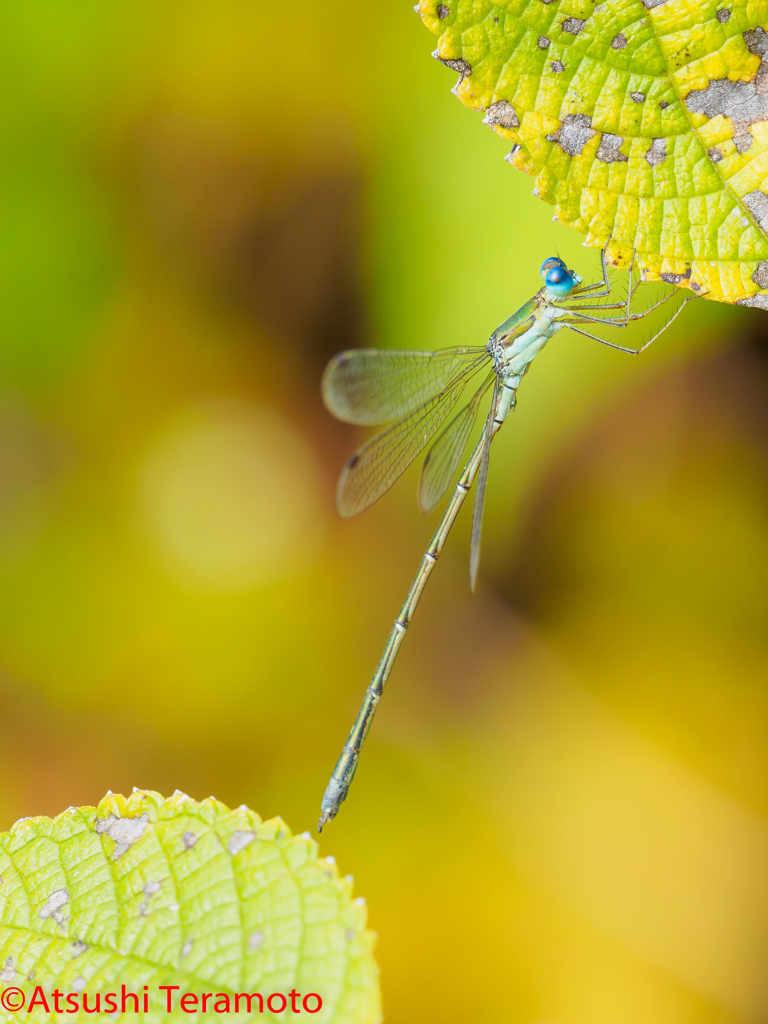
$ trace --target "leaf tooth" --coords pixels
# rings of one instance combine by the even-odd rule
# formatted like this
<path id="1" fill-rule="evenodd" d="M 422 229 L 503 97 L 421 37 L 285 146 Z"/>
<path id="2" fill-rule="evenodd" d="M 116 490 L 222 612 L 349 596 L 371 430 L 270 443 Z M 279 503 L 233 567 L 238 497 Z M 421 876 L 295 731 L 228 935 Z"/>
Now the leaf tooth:
<path id="1" fill-rule="evenodd" d="M 263 822 L 259 827 L 257 834 L 257 838 L 270 840 L 287 838 L 291 838 L 292 832 L 279 816 Z"/>

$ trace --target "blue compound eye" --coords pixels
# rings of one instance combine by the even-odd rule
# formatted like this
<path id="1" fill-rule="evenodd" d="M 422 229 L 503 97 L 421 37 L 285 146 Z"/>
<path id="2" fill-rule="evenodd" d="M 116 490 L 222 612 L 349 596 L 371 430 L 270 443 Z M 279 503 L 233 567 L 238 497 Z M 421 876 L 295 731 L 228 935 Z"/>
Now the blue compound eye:
<path id="1" fill-rule="evenodd" d="M 563 269 L 567 269 L 565 263 L 558 257 L 550 257 L 543 262 L 540 269 L 540 275 L 546 283 L 548 273 L 555 268 L 559 267 Z"/>
<path id="2" fill-rule="evenodd" d="M 559 265 L 552 268 L 547 274 L 545 278 L 545 282 L 547 289 L 555 295 L 559 297 L 567 296 L 573 289 L 575 283 L 571 274 L 565 267 Z"/>

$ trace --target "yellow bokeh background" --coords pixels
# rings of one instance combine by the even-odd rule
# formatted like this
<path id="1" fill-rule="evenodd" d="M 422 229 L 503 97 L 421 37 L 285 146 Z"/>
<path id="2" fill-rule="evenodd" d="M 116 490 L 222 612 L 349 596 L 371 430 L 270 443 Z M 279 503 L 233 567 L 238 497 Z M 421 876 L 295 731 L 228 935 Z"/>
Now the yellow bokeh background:
<path id="1" fill-rule="evenodd" d="M 538 287 L 538 264 L 556 249 L 588 278 L 597 260 L 531 193 L 531 181 L 503 163 L 503 143 L 449 93 L 455 76 L 428 56 L 434 42 L 408 3 L 112 2 L 15 4 L 2 11 L 2 167 L 0 181 L 0 826 L 137 786 L 249 804 L 263 816 L 282 815 L 296 832 L 315 828 L 321 794 L 433 525 L 415 510 L 416 469 L 363 518 L 342 523 L 332 510 L 336 474 L 363 434 L 331 420 L 319 401 L 320 374 L 335 350 L 360 345 L 420 348 L 479 343 Z M 468 596 L 466 512 L 449 540 L 395 668 L 349 800 L 320 842 L 368 900 L 370 925 L 377 930 L 386 1019 L 403 1024 L 719 1024 L 758 1021 L 768 1013 L 768 372 L 764 312 L 695 303 L 639 361 L 563 331 L 537 360 L 520 391 L 518 410 L 494 446 L 479 593 Z"/>

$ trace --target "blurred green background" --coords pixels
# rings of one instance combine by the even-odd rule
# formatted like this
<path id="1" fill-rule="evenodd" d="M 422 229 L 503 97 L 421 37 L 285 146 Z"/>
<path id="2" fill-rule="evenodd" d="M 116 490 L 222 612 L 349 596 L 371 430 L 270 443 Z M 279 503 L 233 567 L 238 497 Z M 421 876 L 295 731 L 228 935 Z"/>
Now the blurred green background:
<path id="1" fill-rule="evenodd" d="M 59 4 L 34 0 L 1 9 L 0 308 L 0 826 L 137 786 L 220 798 L 313 831 L 324 786 L 434 523 L 415 511 L 416 469 L 363 518 L 340 522 L 332 499 L 339 467 L 363 435 L 330 419 L 319 401 L 319 379 L 327 359 L 342 347 L 478 344 L 539 286 L 537 267 L 556 248 L 588 278 L 598 260 L 531 195 L 532 181 L 503 163 L 504 144 L 449 93 L 456 76 L 428 56 L 435 43 L 408 3 L 128 2 Z M 387 1020 L 548 1024 L 677 1024 L 763 1020 L 768 1012 L 768 366 L 764 312 L 695 303 L 640 361 L 563 332 L 552 341 L 523 384 L 518 411 L 494 447 L 480 593 L 468 596 L 466 513 L 449 541 L 393 675 L 349 800 L 320 843 L 367 898 L 378 945 Z"/>

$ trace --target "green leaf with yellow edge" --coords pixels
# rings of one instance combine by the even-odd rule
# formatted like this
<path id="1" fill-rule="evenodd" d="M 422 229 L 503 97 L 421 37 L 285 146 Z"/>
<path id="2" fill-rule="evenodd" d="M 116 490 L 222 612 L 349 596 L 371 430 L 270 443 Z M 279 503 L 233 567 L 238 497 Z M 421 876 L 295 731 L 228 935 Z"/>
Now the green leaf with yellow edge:
<path id="1" fill-rule="evenodd" d="M 26 999 L 23 1012 L 0 1012 L 0 1020 L 94 1020 L 94 1014 L 82 1012 L 82 996 L 87 994 L 89 1009 L 100 994 L 102 1014 L 112 1009 L 106 994 L 115 992 L 118 1011 L 107 1019 L 138 1019 L 129 998 L 121 1015 L 122 985 L 142 999 L 147 985 L 149 1012 L 140 1017 L 147 1022 L 204 1019 L 241 1021 L 251 1019 L 245 999 L 234 1013 L 234 994 L 260 992 L 265 1004 L 261 1014 L 255 998 L 251 1003 L 254 1020 L 293 1020 L 290 998 L 284 1012 L 280 998 L 267 1003 L 271 994 L 297 992 L 299 1018 L 325 1024 L 377 1024 L 381 1019 L 377 969 L 372 953 L 374 935 L 366 930 L 364 900 L 351 897 L 351 879 L 340 879 L 333 858 L 318 860 L 316 843 L 307 836 L 294 837 L 279 818 L 264 822 L 244 806 L 233 811 L 212 798 L 198 803 L 180 792 L 168 799 L 149 791 L 135 791 L 130 798 L 109 794 L 95 807 L 72 808 L 55 818 L 25 818 L 0 836 L 0 995 L 18 987 Z M 55 1012 L 51 994 L 54 989 L 79 997 L 79 1013 Z M 198 1013 L 183 1012 L 179 1001 L 184 992 L 198 996 Z M 31 1013 L 27 1012 L 36 990 L 45 994 L 52 1012 L 46 1012 L 39 995 Z M 301 1000 L 311 992 L 321 996 L 322 1008 L 311 998 L 304 1011 Z M 171 1014 L 166 1013 L 167 986 L 173 986 Z M 212 993 L 202 1016 L 202 993 Z"/>
<path id="2" fill-rule="evenodd" d="M 485 122 L 513 146 L 507 160 L 537 178 L 534 193 L 555 206 L 555 219 L 586 234 L 585 245 L 607 249 L 612 264 L 627 267 L 634 253 L 645 278 L 685 286 L 712 299 L 768 308 L 768 33 L 768 0 L 543 0 L 421 0 L 417 8 L 427 26 L 440 37 L 435 55 L 461 76 L 454 91 L 467 106 L 485 113 Z"/>

